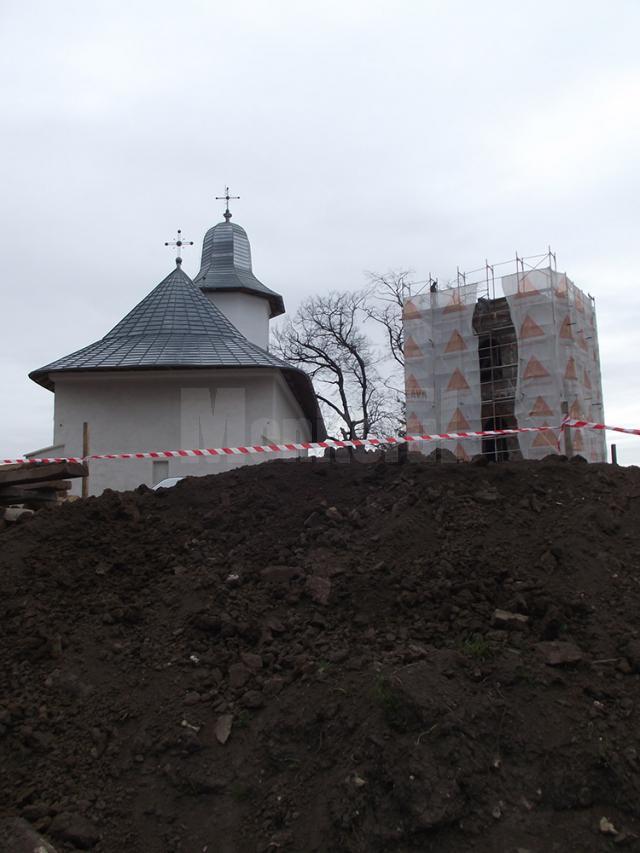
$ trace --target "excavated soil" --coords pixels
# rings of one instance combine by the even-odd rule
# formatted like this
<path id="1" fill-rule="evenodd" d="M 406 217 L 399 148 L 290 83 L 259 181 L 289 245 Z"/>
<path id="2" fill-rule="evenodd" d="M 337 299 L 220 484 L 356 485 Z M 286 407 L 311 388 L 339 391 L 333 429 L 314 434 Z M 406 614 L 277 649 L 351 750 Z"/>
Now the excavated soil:
<path id="1" fill-rule="evenodd" d="M 2 853 L 21 853 L 19 831 L 37 833 L 58 852 L 90 849 L 99 853 L 335 853 L 424 851 L 532 853 L 640 849 L 640 470 L 557 460 L 507 465 L 452 465 L 276 461 L 211 477 L 185 480 L 171 490 L 110 493 L 43 512 L 0 533 L 0 810 Z"/>

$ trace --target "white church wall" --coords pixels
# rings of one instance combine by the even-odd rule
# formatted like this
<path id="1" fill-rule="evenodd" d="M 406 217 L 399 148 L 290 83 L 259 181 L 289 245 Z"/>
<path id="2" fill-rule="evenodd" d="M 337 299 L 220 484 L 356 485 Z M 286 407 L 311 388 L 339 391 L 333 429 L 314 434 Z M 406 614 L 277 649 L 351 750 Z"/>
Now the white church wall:
<path id="1" fill-rule="evenodd" d="M 223 313 L 248 340 L 267 350 L 269 343 L 269 305 L 268 300 L 240 292 L 204 292 L 206 297 L 223 312 Z"/>
<path id="2" fill-rule="evenodd" d="M 216 370 L 74 374 L 56 378 L 55 424 L 54 443 L 63 447 L 65 455 L 80 455 L 82 451 L 82 423 L 89 423 L 90 453 L 128 452 L 203 447 L 235 446 L 239 444 L 262 444 L 268 441 L 309 441 L 309 429 L 298 404 L 279 371 L 248 369 L 244 370 Z M 100 494 L 105 488 L 128 490 L 141 484 L 152 485 L 158 480 L 158 470 L 154 476 L 153 460 L 116 460 L 90 462 L 89 494 Z M 168 459 L 161 473 L 169 477 L 207 474 L 264 461 L 263 455 Z M 75 483 L 74 491 L 79 494 L 80 484 Z"/>
<path id="3" fill-rule="evenodd" d="M 311 433 L 308 421 L 300 415 L 299 406 L 290 388 L 281 374 L 277 374 L 277 381 L 274 385 L 274 421 L 280 431 L 279 437 L 272 439 L 281 443 L 292 442 L 302 442 L 311 441 Z"/>

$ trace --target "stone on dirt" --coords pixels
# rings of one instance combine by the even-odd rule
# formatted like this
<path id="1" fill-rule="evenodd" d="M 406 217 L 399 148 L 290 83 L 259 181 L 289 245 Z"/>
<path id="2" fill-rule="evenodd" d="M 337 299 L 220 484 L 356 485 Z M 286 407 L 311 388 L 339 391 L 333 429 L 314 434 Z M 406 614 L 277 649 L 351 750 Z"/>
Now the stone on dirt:
<path id="1" fill-rule="evenodd" d="M 496 609 L 493 614 L 493 625 L 498 628 L 502 628 L 516 630 L 523 630 L 528 626 L 529 620 L 528 616 L 519 613 L 515 613 L 500 609 Z"/>
<path id="2" fill-rule="evenodd" d="M 56 853 L 56 849 L 26 821 L 19 818 L 8 818 L 0 822 L 0 853 Z"/>
<path id="3" fill-rule="evenodd" d="M 583 655 L 578 646 L 571 642 L 555 641 L 544 641 L 536 644 L 536 648 L 543 656 L 547 665 L 552 666 L 559 666 L 579 663 L 583 659 Z"/>
<path id="4" fill-rule="evenodd" d="M 228 741 L 232 730 L 233 720 L 233 715 L 229 714 L 223 714 L 219 716 L 215 726 L 215 735 L 218 742 L 223 745 Z"/>

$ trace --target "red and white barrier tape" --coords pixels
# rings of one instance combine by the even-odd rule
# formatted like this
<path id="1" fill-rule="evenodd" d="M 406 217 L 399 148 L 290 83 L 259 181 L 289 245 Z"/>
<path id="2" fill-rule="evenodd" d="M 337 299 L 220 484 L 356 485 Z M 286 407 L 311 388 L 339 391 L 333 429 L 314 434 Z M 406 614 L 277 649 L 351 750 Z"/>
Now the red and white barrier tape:
<path id="1" fill-rule="evenodd" d="M 0 464 L 68 462 L 80 462 L 98 460 L 158 459 L 181 457 L 199 457 L 258 454 L 263 453 L 275 453 L 302 450 L 390 445 L 441 440 L 461 440 L 481 437 L 504 436 L 529 432 L 558 431 L 562 426 L 543 426 L 523 428 L 435 434 L 412 435 L 350 440 L 328 440 L 320 442 L 308 442 L 199 449 L 155 451 L 111 454 L 93 454 L 86 457 L 26 458 L 0 460 Z"/>
<path id="2" fill-rule="evenodd" d="M 563 425 L 573 428 L 580 428 L 596 430 L 606 430 L 636 435 L 640 435 L 640 429 L 627 428 L 610 426 L 593 422 L 583 421 L 575 419 L 566 419 Z"/>

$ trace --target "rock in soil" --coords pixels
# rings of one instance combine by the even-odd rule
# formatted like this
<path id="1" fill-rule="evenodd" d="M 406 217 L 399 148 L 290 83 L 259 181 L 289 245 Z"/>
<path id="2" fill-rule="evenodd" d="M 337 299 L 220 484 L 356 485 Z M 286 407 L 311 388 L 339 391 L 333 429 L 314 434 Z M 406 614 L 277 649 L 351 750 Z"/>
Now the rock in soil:
<path id="1" fill-rule="evenodd" d="M 0 822 L 0 853 L 56 853 L 55 848 L 44 838 L 26 821 L 19 818 L 11 818 Z"/>
<path id="2" fill-rule="evenodd" d="M 551 666 L 560 666 L 570 664 L 575 664 L 581 661 L 583 657 L 581 650 L 572 642 L 552 641 L 544 641 L 536 644 L 536 648 L 540 651 L 544 658 L 546 663 Z"/>
<path id="3" fill-rule="evenodd" d="M 218 719 L 215 726 L 215 736 L 219 743 L 224 745 L 230 737 L 233 721 L 233 715 L 227 714 L 223 714 Z"/>

